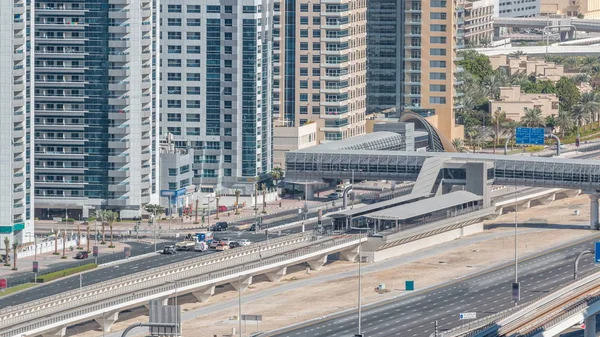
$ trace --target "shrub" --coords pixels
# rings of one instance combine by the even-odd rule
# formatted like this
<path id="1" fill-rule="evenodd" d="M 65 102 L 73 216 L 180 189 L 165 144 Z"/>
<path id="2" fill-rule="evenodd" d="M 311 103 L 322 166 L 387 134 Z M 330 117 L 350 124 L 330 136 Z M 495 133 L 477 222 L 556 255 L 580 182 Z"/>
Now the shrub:
<path id="1" fill-rule="evenodd" d="M 90 263 L 81 266 L 70 268 L 63 270 L 39 276 L 38 275 L 37 282 L 40 283 L 48 282 L 50 281 L 67 276 L 96 268 L 98 266 L 94 263 Z"/>

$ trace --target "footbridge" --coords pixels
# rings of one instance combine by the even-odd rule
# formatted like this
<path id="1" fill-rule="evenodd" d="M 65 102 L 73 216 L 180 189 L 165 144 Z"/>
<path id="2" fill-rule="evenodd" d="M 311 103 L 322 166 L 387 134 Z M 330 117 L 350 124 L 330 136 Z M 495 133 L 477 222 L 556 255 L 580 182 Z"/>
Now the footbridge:
<path id="1" fill-rule="evenodd" d="M 523 186 L 579 190 L 591 197 L 591 207 L 590 228 L 598 228 L 598 201 L 600 197 L 600 161 L 594 160 L 475 154 L 436 152 L 377 151 L 355 150 L 341 150 L 331 151 L 326 147 L 316 146 L 309 148 L 286 153 L 286 179 L 301 181 L 320 181 L 334 182 L 340 179 L 351 179 L 353 174 L 355 180 L 393 180 L 416 181 L 413 191 L 437 194 L 449 191 L 456 185 L 463 185 L 467 191 L 484 196 L 484 201 L 489 202 L 489 185 Z"/>
<path id="2" fill-rule="evenodd" d="M 558 336 L 574 327 L 583 328 L 585 337 L 596 337 L 596 316 L 600 311 L 600 272 L 596 272 L 579 280 L 574 280 L 569 284 L 537 300 L 521 304 L 514 308 L 488 316 L 448 331 L 443 332 L 438 336 L 447 337 L 469 336 L 474 337 L 497 337 L 512 336 L 535 337 L 549 337 Z"/>
<path id="3" fill-rule="evenodd" d="M 342 259 L 355 260 L 360 243 L 367 240 L 366 236 L 360 235 L 315 236 L 304 233 L 271 240 L 267 243 L 238 248 L 134 274 L 107 282 L 89 286 L 0 310 L 0 337 L 43 336 L 64 336 L 67 327 L 83 322 L 94 320 L 99 324 L 104 332 L 108 332 L 122 310 L 147 305 L 150 300 L 158 300 L 167 301 L 169 297 L 191 293 L 201 302 L 207 301 L 214 292 L 217 285 L 230 284 L 237 290 L 244 291 L 252 282 L 253 276 L 264 274 L 271 282 L 277 282 L 285 274 L 289 266 L 305 263 L 313 269 L 318 270 L 327 262 L 328 255 L 339 252 Z"/>
<path id="4" fill-rule="evenodd" d="M 519 18 L 497 17 L 492 20 L 495 27 L 507 27 L 530 28 L 544 29 L 546 27 L 550 27 L 560 31 L 574 31 L 573 28 L 580 32 L 582 31 L 589 32 L 600 32 L 600 22 L 597 20 L 570 18 Z M 561 25 L 561 29 L 557 27 Z"/>

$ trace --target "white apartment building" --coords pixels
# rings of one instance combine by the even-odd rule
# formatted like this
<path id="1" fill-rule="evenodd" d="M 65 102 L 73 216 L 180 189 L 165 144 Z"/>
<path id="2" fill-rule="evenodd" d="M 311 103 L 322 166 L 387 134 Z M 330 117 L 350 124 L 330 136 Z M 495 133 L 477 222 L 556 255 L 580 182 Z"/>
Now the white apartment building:
<path id="1" fill-rule="evenodd" d="M 162 36 L 161 71 L 161 138 L 171 133 L 177 148 L 191 147 L 194 151 L 193 184 L 203 192 L 223 191 L 239 189 L 245 192 L 252 192 L 255 183 L 268 178 L 272 165 L 272 115 L 271 111 L 272 49 L 272 0 L 235 1 L 231 0 L 212 0 L 193 2 L 182 0 L 166 0 L 161 2 L 161 32 Z M 169 188 L 178 189 L 186 186 L 175 184 Z"/>

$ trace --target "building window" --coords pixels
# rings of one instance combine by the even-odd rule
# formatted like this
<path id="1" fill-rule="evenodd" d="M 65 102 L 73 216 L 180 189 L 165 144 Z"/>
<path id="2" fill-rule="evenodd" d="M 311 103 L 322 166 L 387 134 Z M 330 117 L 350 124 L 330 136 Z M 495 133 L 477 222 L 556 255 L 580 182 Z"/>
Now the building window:
<path id="1" fill-rule="evenodd" d="M 444 0 L 430 0 L 430 7 L 435 8 L 446 8 L 446 1 Z"/>
<path id="2" fill-rule="evenodd" d="M 168 48 L 168 53 L 171 54 L 180 54 L 181 52 L 181 46 L 173 46 L 169 45 Z"/>
<path id="3" fill-rule="evenodd" d="M 446 32 L 447 25 L 432 24 L 430 26 L 430 31 L 435 32 Z"/>
<path id="4" fill-rule="evenodd" d="M 318 106 L 313 106 L 312 109 L 312 114 L 320 114 L 320 107 Z"/>
<path id="5" fill-rule="evenodd" d="M 430 84 L 429 88 L 430 92 L 446 92 L 446 85 Z"/>
<path id="6" fill-rule="evenodd" d="M 300 96 L 300 101 L 305 102 L 309 101 L 308 100 L 308 94 L 306 93 L 301 93 Z"/>
<path id="7" fill-rule="evenodd" d="M 308 89 L 308 81 L 304 80 L 302 80 L 298 83 L 300 83 L 300 88 L 303 89 Z"/>
<path id="8" fill-rule="evenodd" d="M 187 5 L 187 13 L 201 13 L 201 6 L 199 5 Z"/>
<path id="9" fill-rule="evenodd" d="M 211 5 L 207 5 L 207 13 L 220 13 L 220 6 Z"/>
<path id="10" fill-rule="evenodd" d="M 446 68 L 446 61 L 430 61 L 430 68 Z"/>
<path id="11" fill-rule="evenodd" d="M 304 25 L 308 25 L 309 21 L 309 20 L 308 16 L 301 16 L 300 19 L 300 24 Z"/>
<path id="12" fill-rule="evenodd" d="M 313 37 L 316 38 L 320 38 L 321 36 L 321 31 L 318 29 L 314 29 L 313 32 Z"/>
<path id="13" fill-rule="evenodd" d="M 319 16 L 315 16 L 314 18 L 313 16 L 313 25 L 319 26 L 321 23 L 321 18 Z"/>
<path id="14" fill-rule="evenodd" d="M 190 40 L 199 40 L 201 39 L 201 35 L 200 32 L 187 32 L 187 39 Z"/>
<path id="15" fill-rule="evenodd" d="M 232 176 L 232 169 L 230 168 L 225 168 L 224 171 L 224 176 Z"/>
<path id="16" fill-rule="evenodd" d="M 168 21 L 168 26 L 181 26 L 181 19 L 175 18 L 169 18 Z"/>
<path id="17" fill-rule="evenodd" d="M 308 76 L 308 68 L 300 68 L 300 76 Z"/>
<path id="18" fill-rule="evenodd" d="M 447 17 L 447 13 L 443 12 L 431 12 L 430 15 L 430 19 L 435 20 L 445 20 Z"/>
<path id="19" fill-rule="evenodd" d="M 442 97 L 432 96 L 428 98 L 430 99 L 429 100 L 430 104 L 446 104 L 446 97 Z"/>
<path id="20" fill-rule="evenodd" d="M 201 53 L 200 46 L 187 46 L 187 53 L 190 54 L 199 54 Z"/>
<path id="21" fill-rule="evenodd" d="M 431 72 L 430 75 L 430 80 L 446 80 L 446 73 L 435 72 Z"/>
<path id="22" fill-rule="evenodd" d="M 319 68 L 313 68 L 312 71 L 312 76 L 320 76 L 321 69 Z"/>
<path id="23" fill-rule="evenodd" d="M 173 40 L 180 40 L 181 38 L 181 32 L 168 32 L 168 39 Z"/>
<path id="24" fill-rule="evenodd" d="M 168 67 L 181 67 L 181 60 L 179 59 L 168 59 Z"/>
<path id="25" fill-rule="evenodd" d="M 181 5 L 168 5 L 168 12 L 171 13 L 181 13 Z"/>
<path id="26" fill-rule="evenodd" d="M 299 113 L 302 114 L 307 114 L 308 112 L 308 107 L 306 106 L 300 106 L 299 109 Z"/>
<path id="27" fill-rule="evenodd" d="M 312 88 L 315 89 L 320 89 L 320 81 L 313 81 L 312 84 Z"/>
<path id="28" fill-rule="evenodd" d="M 300 50 L 308 50 L 308 42 L 301 42 L 300 45 Z"/>
<path id="29" fill-rule="evenodd" d="M 308 12 L 308 4 L 302 3 L 304 4 L 300 4 L 300 11 L 303 12 Z"/>
<path id="30" fill-rule="evenodd" d="M 181 101 L 179 100 L 168 100 L 168 108 L 181 108 Z"/>
<path id="31" fill-rule="evenodd" d="M 320 42 L 313 42 L 312 50 L 313 49 L 315 51 L 317 51 L 321 49 L 321 47 L 320 49 L 321 45 Z"/>
<path id="32" fill-rule="evenodd" d="M 201 24 L 201 20 L 199 19 L 187 19 L 187 26 L 200 26 Z"/>
<path id="33" fill-rule="evenodd" d="M 446 37 L 435 36 L 431 36 L 430 39 L 430 43 L 435 44 L 446 44 L 446 40 L 447 41 Z"/>
<path id="34" fill-rule="evenodd" d="M 301 29 L 300 32 L 300 37 L 305 38 L 307 38 L 309 34 L 308 35 L 308 30 L 306 29 Z"/>
<path id="35" fill-rule="evenodd" d="M 430 51 L 430 55 L 433 56 L 446 56 L 446 49 L 440 48 L 431 48 Z"/>
<path id="36" fill-rule="evenodd" d="M 300 63 L 308 63 L 308 55 L 300 55 Z"/>

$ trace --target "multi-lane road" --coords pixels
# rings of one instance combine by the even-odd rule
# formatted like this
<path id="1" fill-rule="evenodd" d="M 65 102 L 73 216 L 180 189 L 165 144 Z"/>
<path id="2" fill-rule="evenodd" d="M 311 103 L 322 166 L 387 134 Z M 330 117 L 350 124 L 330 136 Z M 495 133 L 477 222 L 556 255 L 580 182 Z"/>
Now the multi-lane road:
<path id="1" fill-rule="evenodd" d="M 436 319 L 440 332 L 467 323 L 459 319 L 460 313 L 476 312 L 478 318 L 499 312 L 514 306 L 511 296 L 511 284 L 514 280 L 514 265 L 509 265 L 462 280 L 457 280 L 414 295 L 402 296 L 387 302 L 364 308 L 362 314 L 362 331 L 365 337 L 427 337 L 433 334 Z M 595 234 L 593 238 L 568 246 L 561 247 L 519 263 L 518 279 L 521 284 L 521 301 L 530 301 L 564 285 L 573 279 L 573 263 L 579 252 L 585 249 L 590 249 L 600 236 Z M 339 313 L 317 322 L 309 322 L 268 334 L 263 336 L 278 337 L 350 337 L 357 333 L 357 311 Z M 591 257 L 580 260 L 580 271 L 586 272 L 596 268 Z M 349 290 L 355 288 L 356 284 L 349 284 Z"/>
<path id="2" fill-rule="evenodd" d="M 174 255 L 151 254 L 151 256 L 140 258 L 127 262 L 125 261 L 119 264 L 105 266 L 82 274 L 82 286 L 105 282 L 115 278 L 126 276 L 133 273 L 147 270 L 190 259 L 208 254 L 214 253 L 214 251 L 210 250 L 203 252 L 193 252 L 181 251 Z M 80 287 L 80 278 L 78 275 L 69 277 L 46 284 L 21 292 L 17 295 L 8 296 L 0 299 L 0 309 L 29 302 L 38 299 L 54 295 L 63 292 L 76 289 Z M 219 238 L 228 238 L 232 240 L 247 239 L 253 242 L 265 241 L 266 237 L 265 234 L 248 232 L 215 232 L 215 236 Z M 89 262 L 93 262 L 92 258 Z"/>

